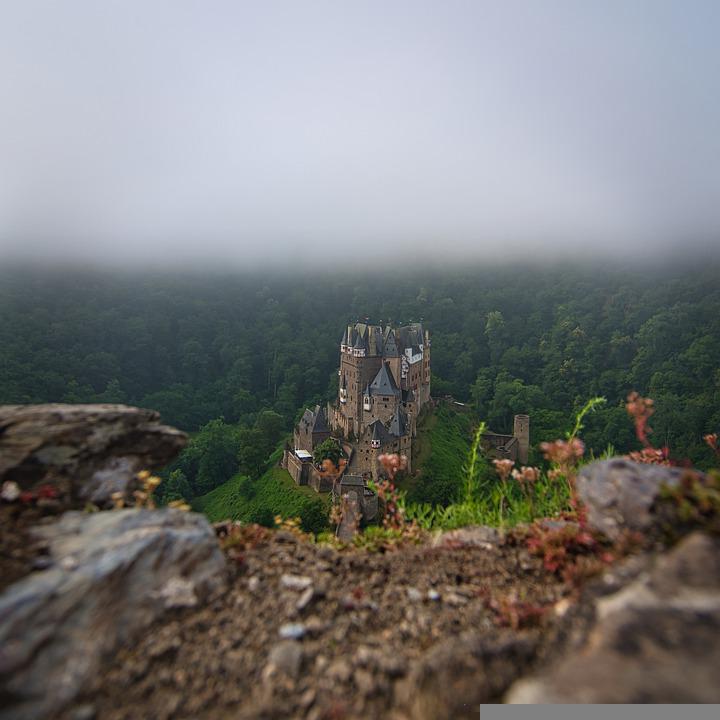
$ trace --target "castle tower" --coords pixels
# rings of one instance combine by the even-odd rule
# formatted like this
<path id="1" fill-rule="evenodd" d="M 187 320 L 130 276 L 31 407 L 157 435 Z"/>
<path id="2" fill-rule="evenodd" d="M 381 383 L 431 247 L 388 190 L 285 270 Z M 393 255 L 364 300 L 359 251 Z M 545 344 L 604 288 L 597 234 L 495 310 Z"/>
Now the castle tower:
<path id="1" fill-rule="evenodd" d="M 518 459 L 521 464 L 527 464 L 528 460 L 529 446 L 529 424 L 530 420 L 528 415 L 522 414 L 514 415 L 514 424 L 513 435 L 518 441 Z"/>

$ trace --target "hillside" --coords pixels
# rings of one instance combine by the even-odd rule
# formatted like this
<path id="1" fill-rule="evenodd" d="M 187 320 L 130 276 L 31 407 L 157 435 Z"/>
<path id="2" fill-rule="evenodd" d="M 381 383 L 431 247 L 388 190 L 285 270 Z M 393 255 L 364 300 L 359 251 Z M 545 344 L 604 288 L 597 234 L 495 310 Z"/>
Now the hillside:
<path id="1" fill-rule="evenodd" d="M 462 479 L 465 475 L 463 469 L 470 450 L 473 427 L 473 418 L 470 412 L 454 407 L 448 403 L 442 403 L 422 413 L 418 421 L 417 436 L 413 442 L 414 466 L 412 475 L 399 482 L 400 488 L 407 491 L 409 501 L 419 503 L 430 503 L 434 505 L 447 505 L 459 499 L 461 491 Z"/>
<path id="2" fill-rule="evenodd" d="M 285 433 L 291 429 L 298 409 L 336 396 L 338 348 L 343 326 L 348 320 L 369 316 L 373 321 L 422 319 L 432 338 L 432 395 L 449 394 L 472 405 L 475 413 L 498 432 L 509 431 L 514 413 L 531 414 L 535 444 L 560 437 L 568 418 L 590 397 L 603 395 L 609 402 L 591 418 L 585 433 L 586 445 L 598 455 L 611 443 L 620 453 L 638 448 L 625 421 L 623 403 L 631 389 L 655 398 L 654 431 L 676 454 L 706 468 L 710 460 L 701 436 L 720 427 L 720 385 L 715 381 L 720 344 L 718 265 L 709 262 L 706 267 L 673 267 L 654 272 L 564 265 L 540 267 L 471 267 L 455 272 L 357 275 L 350 287 L 341 275 L 228 275 L 209 278 L 194 274 L 119 276 L 100 273 L 0 272 L 0 403 L 123 402 L 160 411 L 165 421 L 192 433 L 220 416 L 229 424 L 252 428 L 263 408 L 281 416 Z M 239 443 L 250 448 L 258 442 L 245 432 Z"/>
<path id="3" fill-rule="evenodd" d="M 296 485 L 286 470 L 278 467 L 272 467 L 254 482 L 240 473 L 205 495 L 193 499 L 191 505 L 195 511 L 204 513 L 212 523 L 228 519 L 257 523 L 272 527 L 274 517 L 278 515 L 284 518 L 300 517 L 304 531 L 320 532 L 326 527 L 330 500 L 328 495 L 320 495 L 310 488 Z"/>

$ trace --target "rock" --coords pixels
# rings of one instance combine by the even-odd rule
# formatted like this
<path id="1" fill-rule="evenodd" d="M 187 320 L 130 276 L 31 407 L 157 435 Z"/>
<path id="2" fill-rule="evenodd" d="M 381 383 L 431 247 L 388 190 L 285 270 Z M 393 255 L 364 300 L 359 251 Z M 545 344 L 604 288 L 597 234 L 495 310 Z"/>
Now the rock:
<path id="1" fill-rule="evenodd" d="M 297 642 L 293 640 L 284 640 L 273 647 L 269 655 L 267 664 L 263 672 L 263 679 L 269 682 L 279 671 L 291 678 L 297 678 L 299 675 L 303 658 L 303 651 L 301 645 Z"/>
<path id="2" fill-rule="evenodd" d="M 86 704 L 76 707 L 71 714 L 71 720 L 94 720 L 97 716 L 97 712 L 94 706 L 90 704 Z"/>
<path id="3" fill-rule="evenodd" d="M 296 603 L 296 608 L 299 612 L 303 610 L 308 606 L 315 596 L 315 589 L 311 586 L 304 590 L 300 597 Z"/>
<path id="4" fill-rule="evenodd" d="M 443 596 L 444 602 L 449 605 L 455 607 L 459 607 L 468 603 L 467 598 L 455 592 L 449 592 Z"/>
<path id="5" fill-rule="evenodd" d="M 304 590 L 312 585 L 312 579 L 307 576 L 302 576 L 287 574 L 283 574 L 280 579 L 281 586 L 288 589 L 297 590 Z"/>
<path id="6" fill-rule="evenodd" d="M 596 620 L 582 644 L 566 653 L 545 675 L 517 682 L 508 693 L 506 701 L 512 703 L 720 703 L 720 539 L 701 533 L 694 533 L 686 538 L 667 555 L 659 557 L 651 570 L 640 575 L 618 592 L 593 599 Z"/>
<path id="7" fill-rule="evenodd" d="M 535 655 L 535 642 L 529 638 L 512 637 L 508 639 L 499 639 L 472 632 L 440 642 L 412 667 L 407 678 L 397 685 L 397 700 L 414 720 L 454 720 L 458 718 L 477 718 L 480 703 L 496 701 L 510 684 L 521 675 Z"/>
<path id="8" fill-rule="evenodd" d="M 302 638 L 306 633 L 306 627 L 301 623 L 290 623 L 280 626 L 279 633 L 280 637 L 284 639 L 293 639 L 297 640 Z"/>
<path id="9" fill-rule="evenodd" d="M 360 694 L 367 696 L 372 694 L 375 689 L 375 682 L 372 674 L 366 670 L 362 669 L 356 669 L 353 677 L 355 685 Z"/>
<path id="10" fill-rule="evenodd" d="M 48 544 L 52 567 L 32 574 L 10 586 L 0 597 L 0 679 L 5 699 L 0 718 L 42 717 L 66 704 L 94 678 L 106 658 L 111 657 L 120 646 L 131 640 L 170 608 L 195 603 L 216 593 L 225 585 L 225 561 L 211 527 L 203 516 L 172 510 L 123 510 L 97 513 L 68 512 L 58 522 L 38 527 L 35 532 Z"/>
<path id="11" fill-rule="evenodd" d="M 352 675 L 352 668 L 346 659 L 341 658 L 332 662 L 327 669 L 326 673 L 329 678 L 339 682 L 347 682 Z"/>
<path id="12" fill-rule="evenodd" d="M 82 507 L 89 502 L 102 507 L 111 505 L 111 495 L 117 491 L 128 496 L 134 488 L 136 472 L 145 469 L 151 470 L 163 467 L 179 453 L 188 441 L 185 434 L 173 428 L 160 424 L 158 412 L 121 405 L 78 405 L 49 404 L 20 406 L 0 406 L 0 481 L 16 482 L 22 490 L 31 490 L 48 483 L 59 490 L 65 507 Z"/>
<path id="13" fill-rule="evenodd" d="M 496 528 L 484 526 L 470 526 L 441 533 L 436 536 L 433 540 L 433 545 L 441 547 L 453 547 L 468 546 L 479 547 L 490 550 L 501 544 L 504 538 L 504 533 L 500 530 Z"/>
<path id="14" fill-rule="evenodd" d="M 21 490 L 18 484 L 12 481 L 6 481 L 2 483 L 2 488 L 0 492 L 0 497 L 3 501 L 11 503 L 17 501 L 21 494 Z"/>
<path id="15" fill-rule="evenodd" d="M 625 459 L 617 458 L 609 460 L 593 462 L 582 468 L 577 479 L 577 490 L 580 499 L 587 508 L 589 525 L 612 539 L 616 539 L 623 529 L 646 531 L 654 524 L 653 506 L 658 498 L 663 485 L 674 487 L 688 470 L 674 467 L 635 463 Z"/>
<path id="16" fill-rule="evenodd" d="M 194 607 L 199 602 L 195 593 L 195 583 L 191 580 L 179 577 L 171 577 L 155 596 L 163 601 L 166 608 Z"/>
<path id="17" fill-rule="evenodd" d="M 420 602 L 422 599 L 422 594 L 417 588 L 413 587 L 408 587 L 406 591 L 407 593 L 408 600 L 412 602 Z"/>

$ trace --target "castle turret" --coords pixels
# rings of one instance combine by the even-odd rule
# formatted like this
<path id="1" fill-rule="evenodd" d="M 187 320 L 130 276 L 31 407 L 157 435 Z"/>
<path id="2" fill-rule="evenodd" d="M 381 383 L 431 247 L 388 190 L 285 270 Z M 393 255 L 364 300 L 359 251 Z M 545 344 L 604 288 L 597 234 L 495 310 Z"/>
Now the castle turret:
<path id="1" fill-rule="evenodd" d="M 514 425 L 513 434 L 518 442 L 518 459 L 521 464 L 527 464 L 529 451 L 529 424 L 530 420 L 528 415 L 522 414 L 514 415 Z"/>

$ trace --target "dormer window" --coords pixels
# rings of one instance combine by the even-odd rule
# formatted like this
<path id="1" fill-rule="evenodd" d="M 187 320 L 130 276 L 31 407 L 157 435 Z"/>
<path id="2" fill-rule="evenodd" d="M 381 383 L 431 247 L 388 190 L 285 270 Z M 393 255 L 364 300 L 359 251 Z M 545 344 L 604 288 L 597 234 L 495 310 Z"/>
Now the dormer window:
<path id="1" fill-rule="evenodd" d="M 371 447 L 374 449 L 379 449 L 380 447 L 380 440 L 373 439 L 372 441 L 371 439 Z"/>
<path id="2" fill-rule="evenodd" d="M 371 405 L 370 396 L 366 395 L 365 395 L 363 399 L 363 409 L 366 411 L 370 411 L 371 407 Z"/>

